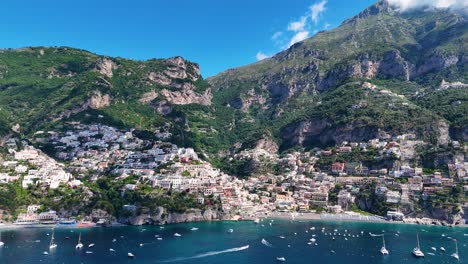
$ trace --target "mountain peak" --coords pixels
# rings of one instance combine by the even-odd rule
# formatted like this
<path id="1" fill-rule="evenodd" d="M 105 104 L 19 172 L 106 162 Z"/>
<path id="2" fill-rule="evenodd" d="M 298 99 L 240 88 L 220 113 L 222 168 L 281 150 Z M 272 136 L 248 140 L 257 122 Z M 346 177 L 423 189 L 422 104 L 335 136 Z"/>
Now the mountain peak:
<path id="1" fill-rule="evenodd" d="M 355 21 L 358 19 L 365 19 L 371 16 L 373 16 L 384 13 L 392 13 L 396 10 L 391 6 L 387 0 L 381 0 L 379 1 L 360 12 L 359 14 L 351 18 L 344 21 L 343 24 L 350 23 Z"/>

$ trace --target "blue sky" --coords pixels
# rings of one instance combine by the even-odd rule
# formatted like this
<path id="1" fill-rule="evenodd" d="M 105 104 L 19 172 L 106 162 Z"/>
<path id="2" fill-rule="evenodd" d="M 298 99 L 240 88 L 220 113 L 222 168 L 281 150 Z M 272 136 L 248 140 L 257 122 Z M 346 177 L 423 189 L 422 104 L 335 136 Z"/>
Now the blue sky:
<path id="1" fill-rule="evenodd" d="M 354 15 L 374 2 L 374 0 L 203 0 L 134 0 L 130 1 L 112 0 L 3 0 L 0 5 L 0 48 L 13 48 L 29 46 L 67 46 L 85 49 L 98 54 L 136 59 L 163 58 L 179 55 L 200 64 L 203 76 L 207 77 L 230 68 L 245 65 L 274 54 L 288 47 L 290 43 L 311 36 L 317 31 L 338 26 L 343 20 Z"/>

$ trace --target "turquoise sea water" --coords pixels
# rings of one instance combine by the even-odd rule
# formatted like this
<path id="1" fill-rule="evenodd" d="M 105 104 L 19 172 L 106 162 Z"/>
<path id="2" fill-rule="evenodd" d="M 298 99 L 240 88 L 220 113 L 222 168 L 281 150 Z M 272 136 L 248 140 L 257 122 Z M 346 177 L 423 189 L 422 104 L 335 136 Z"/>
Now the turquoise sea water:
<path id="1" fill-rule="evenodd" d="M 270 225 L 267 219 L 258 225 L 251 222 L 214 222 L 167 225 L 162 229 L 158 226 L 98 228 L 55 228 L 55 236 L 58 247 L 50 252 L 48 248 L 51 230 L 46 228 L 13 230 L 1 230 L 5 246 L 0 249 L 0 263 L 182 263 L 278 263 L 276 257 L 284 257 L 287 263 L 380 263 L 393 264 L 414 263 L 468 263 L 468 236 L 464 236 L 468 229 L 394 224 L 306 221 L 295 222 L 276 220 Z M 410 254 L 416 243 L 416 231 L 419 235 L 422 250 L 427 256 L 423 259 L 416 259 Z M 384 232 L 387 248 L 391 253 L 387 256 L 382 256 L 379 251 L 382 244 L 382 237 L 371 237 L 368 233 L 377 234 Z M 457 238 L 460 258 L 458 262 L 449 255 L 455 251 L 454 242 L 447 237 Z M 74 249 L 81 231 L 84 247 L 81 251 Z M 317 245 L 308 245 L 309 240 L 314 233 Z M 128 252 L 134 253 L 135 258 L 130 260 L 127 256 Z M 335 240 L 327 233 L 333 233 L 337 229 Z M 95 247 L 87 248 L 89 243 L 94 243 Z M 441 246 L 445 247 L 446 252 L 439 251 Z M 47 256 L 43 255 L 44 250 L 51 253 Z M 344 233 L 352 235 L 344 239 Z M 179 233 L 181 237 L 176 237 L 173 233 Z M 192 232 L 192 226 L 199 229 Z M 163 240 L 157 240 L 156 236 L 160 236 Z M 261 243 L 263 238 L 269 243 Z M 315 232 L 309 229 L 315 226 Z M 116 252 L 109 252 L 112 247 Z M 94 253 L 85 254 L 86 250 Z M 431 247 L 438 248 L 434 252 Z M 320 230 L 325 226 L 325 232 Z M 228 229 L 234 229 L 231 234 Z"/>

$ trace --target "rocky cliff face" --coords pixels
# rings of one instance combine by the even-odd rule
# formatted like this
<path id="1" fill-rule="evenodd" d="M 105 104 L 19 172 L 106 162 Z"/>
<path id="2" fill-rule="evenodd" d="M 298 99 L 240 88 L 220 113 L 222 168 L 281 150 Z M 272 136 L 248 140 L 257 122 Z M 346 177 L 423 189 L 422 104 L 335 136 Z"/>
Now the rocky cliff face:
<path id="1" fill-rule="evenodd" d="M 331 123 L 325 119 L 311 119 L 296 123 L 292 123 L 284 128 L 281 134 L 284 141 L 289 145 L 310 145 L 311 141 L 317 141 L 314 143 L 324 144 L 339 144 L 345 141 L 366 141 L 374 138 L 378 138 L 386 132 L 381 131 L 376 127 L 370 127 L 366 125 L 355 122 L 350 123 L 339 126 L 331 126 Z"/>
<path id="2" fill-rule="evenodd" d="M 180 223 L 191 222 L 208 221 L 225 220 L 230 219 L 230 215 L 226 215 L 219 211 L 215 211 L 211 209 L 201 210 L 197 209 L 193 209 L 188 211 L 184 213 L 169 213 L 166 209 L 162 207 L 158 207 L 154 214 L 143 214 L 135 216 L 121 218 L 119 220 L 121 223 L 133 225 L 156 224 L 165 224 Z"/>

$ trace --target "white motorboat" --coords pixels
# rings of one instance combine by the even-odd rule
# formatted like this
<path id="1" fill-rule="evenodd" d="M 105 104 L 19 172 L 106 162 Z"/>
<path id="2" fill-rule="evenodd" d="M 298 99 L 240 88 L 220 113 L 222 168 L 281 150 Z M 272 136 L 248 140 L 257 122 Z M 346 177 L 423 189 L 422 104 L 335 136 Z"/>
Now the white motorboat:
<path id="1" fill-rule="evenodd" d="M 417 246 L 413 249 L 412 254 L 416 257 L 424 257 L 424 253 L 420 250 L 419 237 L 417 233 Z"/>
<path id="2" fill-rule="evenodd" d="M 456 259 L 459 260 L 458 248 L 457 241 L 458 240 L 454 239 L 455 247 L 456 251 L 455 252 L 451 254 L 451 258 L 452 257 Z"/>
<path id="3" fill-rule="evenodd" d="M 279 261 L 283 262 L 287 260 L 283 257 L 277 257 L 276 260 Z"/>
<path id="4" fill-rule="evenodd" d="M 88 245 L 88 248 L 91 248 L 95 246 L 95 245 L 96 244 L 92 243 Z"/>
<path id="5" fill-rule="evenodd" d="M 383 240 L 383 244 L 380 250 L 381 254 L 384 255 L 388 255 L 389 253 L 390 252 L 386 249 L 384 236 L 382 236 Z"/>
<path id="6" fill-rule="evenodd" d="M 53 230 L 49 246 L 49 249 L 54 249 L 58 246 L 57 245 L 54 241 L 54 232 Z"/>
<path id="7" fill-rule="evenodd" d="M 79 238 L 78 242 L 75 247 L 77 249 L 82 249 L 83 248 L 83 244 L 81 242 L 81 233 L 79 234 Z"/>
<path id="8" fill-rule="evenodd" d="M 6 244 L 1 240 L 1 231 L 0 233 L 0 247 L 2 247 Z"/>
<path id="9" fill-rule="evenodd" d="M 129 258 L 134 258 L 135 257 L 134 254 L 133 254 L 129 252 L 127 255 Z"/>
<path id="10" fill-rule="evenodd" d="M 178 233 L 175 233 L 174 236 L 177 237 L 181 237 L 182 235 Z"/>

